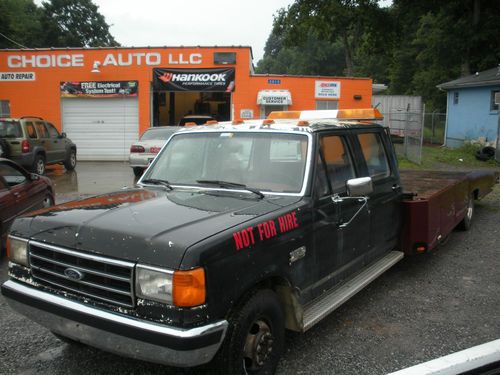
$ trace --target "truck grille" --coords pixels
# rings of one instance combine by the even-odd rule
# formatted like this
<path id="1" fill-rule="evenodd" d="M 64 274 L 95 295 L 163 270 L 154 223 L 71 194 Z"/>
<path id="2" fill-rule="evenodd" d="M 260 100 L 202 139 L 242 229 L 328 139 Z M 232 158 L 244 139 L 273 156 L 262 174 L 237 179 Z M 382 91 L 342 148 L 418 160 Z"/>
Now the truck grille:
<path id="1" fill-rule="evenodd" d="M 77 252 L 37 242 L 29 241 L 29 255 L 33 278 L 43 284 L 48 284 L 74 292 L 78 294 L 105 301 L 121 306 L 134 307 L 135 303 L 133 285 L 134 263 L 126 262 Z"/>

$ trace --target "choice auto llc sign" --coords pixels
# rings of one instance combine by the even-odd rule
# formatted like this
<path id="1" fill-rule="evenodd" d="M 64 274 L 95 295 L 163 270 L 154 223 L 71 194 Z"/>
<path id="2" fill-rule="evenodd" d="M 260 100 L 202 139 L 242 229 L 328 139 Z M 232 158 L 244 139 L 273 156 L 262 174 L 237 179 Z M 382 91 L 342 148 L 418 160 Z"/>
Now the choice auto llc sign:
<path id="1" fill-rule="evenodd" d="M 230 92 L 234 91 L 235 83 L 235 72 L 234 68 L 224 69 L 169 69 L 155 68 L 153 71 L 153 85 L 155 90 L 168 91 L 203 91 L 226 92 Z"/>

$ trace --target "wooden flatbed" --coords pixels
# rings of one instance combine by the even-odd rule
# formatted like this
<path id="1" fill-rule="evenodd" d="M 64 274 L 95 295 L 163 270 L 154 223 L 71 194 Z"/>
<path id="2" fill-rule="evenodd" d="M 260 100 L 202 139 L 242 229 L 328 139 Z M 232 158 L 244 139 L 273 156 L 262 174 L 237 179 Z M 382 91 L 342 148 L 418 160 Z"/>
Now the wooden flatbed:
<path id="1" fill-rule="evenodd" d="M 402 217 L 403 227 L 401 233 L 401 249 L 408 255 L 430 251 L 446 239 L 452 230 L 463 221 L 474 200 L 480 199 L 491 191 L 494 184 L 498 182 L 498 173 L 489 171 L 457 172 L 401 170 L 400 175 L 405 198 L 402 202 Z"/>

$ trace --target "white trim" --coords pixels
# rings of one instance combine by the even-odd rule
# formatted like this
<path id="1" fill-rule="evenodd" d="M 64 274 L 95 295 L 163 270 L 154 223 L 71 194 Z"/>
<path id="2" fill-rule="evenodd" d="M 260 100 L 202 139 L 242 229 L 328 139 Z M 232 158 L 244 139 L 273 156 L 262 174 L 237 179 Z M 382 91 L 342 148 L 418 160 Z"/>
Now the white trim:
<path id="1" fill-rule="evenodd" d="M 493 341 L 464 350 L 414 366 L 394 372 L 387 375 L 453 375 L 476 369 L 495 362 L 500 361 L 500 338 Z"/>

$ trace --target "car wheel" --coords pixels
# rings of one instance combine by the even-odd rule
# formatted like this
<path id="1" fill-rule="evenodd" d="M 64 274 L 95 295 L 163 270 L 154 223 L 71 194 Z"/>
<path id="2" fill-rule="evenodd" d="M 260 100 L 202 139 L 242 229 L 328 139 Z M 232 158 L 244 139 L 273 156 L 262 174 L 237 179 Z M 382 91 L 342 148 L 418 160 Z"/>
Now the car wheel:
<path id="1" fill-rule="evenodd" d="M 76 151 L 72 149 L 73 150 L 70 150 L 69 154 L 64 162 L 64 165 L 67 170 L 74 170 L 77 164 Z"/>
<path id="2" fill-rule="evenodd" d="M 38 154 L 40 155 L 36 155 L 33 165 L 32 169 L 34 173 L 41 175 L 43 175 L 45 172 L 45 159 L 43 156 L 43 155 Z"/>
<path id="3" fill-rule="evenodd" d="M 134 167 L 133 170 L 133 172 L 136 177 L 141 177 L 144 172 L 144 168 L 138 167 Z"/>
<path id="4" fill-rule="evenodd" d="M 232 374 L 274 374 L 284 347 L 284 314 L 276 294 L 270 290 L 261 290 L 254 293 L 243 305 L 236 309 L 229 320 L 229 327 L 223 344 L 213 363 L 221 373 Z"/>
<path id="5" fill-rule="evenodd" d="M 461 222 L 459 223 L 458 228 L 464 231 L 468 231 L 471 228 L 474 211 L 474 197 L 475 196 L 471 195 L 467 203 L 467 207 L 465 216 Z"/>
<path id="6" fill-rule="evenodd" d="M 54 201 L 53 197 L 49 194 L 47 194 L 44 199 L 42 203 L 43 207 L 43 208 L 47 208 L 53 206 L 55 202 Z"/>
<path id="7" fill-rule="evenodd" d="M 4 139 L 0 139 L 0 157 L 7 158 L 9 157 L 10 151 L 9 145 L 7 141 Z"/>

